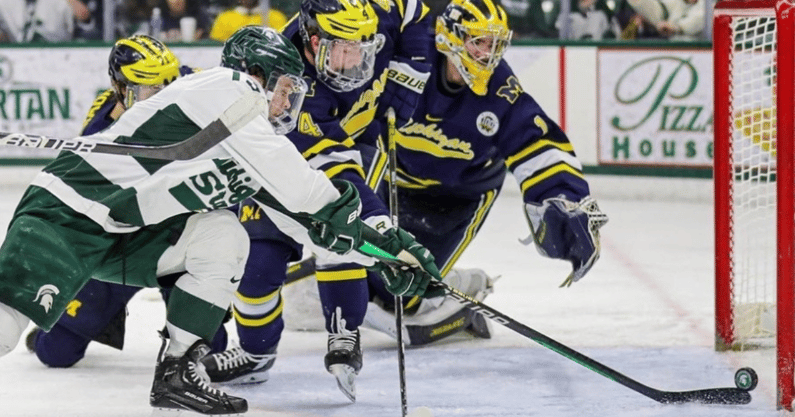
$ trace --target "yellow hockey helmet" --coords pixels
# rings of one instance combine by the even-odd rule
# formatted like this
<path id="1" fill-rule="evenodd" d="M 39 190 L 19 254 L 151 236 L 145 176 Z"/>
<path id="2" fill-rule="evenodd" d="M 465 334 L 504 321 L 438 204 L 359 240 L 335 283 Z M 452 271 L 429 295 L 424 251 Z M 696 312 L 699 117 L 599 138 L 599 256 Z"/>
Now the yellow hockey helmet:
<path id="1" fill-rule="evenodd" d="M 114 44 L 109 57 L 109 74 L 119 99 L 127 108 L 136 101 L 145 99 L 146 97 L 131 95 L 136 86 L 150 86 L 150 95 L 179 77 L 179 71 L 180 63 L 174 54 L 161 42 L 146 35 L 136 35 L 128 38 L 121 39 Z"/>
<path id="2" fill-rule="evenodd" d="M 452 0 L 441 15 L 437 19 L 435 40 L 437 49 L 448 57 L 459 72 L 468 86 L 476 95 L 486 95 L 489 80 L 503 56 L 512 36 L 507 24 L 507 15 L 503 9 L 492 0 Z"/>
<path id="3" fill-rule="evenodd" d="M 377 32 L 378 26 L 378 18 L 372 6 L 368 0 L 302 0 L 299 17 L 301 34 L 304 42 L 308 42 L 311 35 L 317 35 L 322 38 L 355 41 L 362 41 L 373 40 Z"/>
<path id="4" fill-rule="evenodd" d="M 350 91 L 363 85 L 372 78 L 374 72 L 375 56 L 383 44 L 385 38 L 378 33 L 378 17 L 368 0 L 302 0 L 299 16 L 299 28 L 305 47 L 312 51 L 311 40 L 313 36 L 319 36 L 319 44 L 314 58 L 318 79 L 335 91 Z"/>

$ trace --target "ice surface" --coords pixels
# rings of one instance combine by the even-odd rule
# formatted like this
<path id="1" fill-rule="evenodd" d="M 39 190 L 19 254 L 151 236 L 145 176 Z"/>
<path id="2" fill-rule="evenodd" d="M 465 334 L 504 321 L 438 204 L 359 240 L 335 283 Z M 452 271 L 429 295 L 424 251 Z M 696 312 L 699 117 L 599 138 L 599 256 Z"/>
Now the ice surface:
<path id="1" fill-rule="evenodd" d="M 735 417 L 766 417 L 776 415 L 772 350 L 743 353 L 717 353 L 713 351 L 713 258 L 712 205 L 708 203 L 678 203 L 599 198 L 601 207 L 611 218 L 603 230 L 603 256 L 586 278 L 567 289 L 557 288 L 570 269 L 566 263 L 541 258 L 534 249 L 517 243 L 527 232 L 515 184 L 509 181 L 479 236 L 459 261 L 461 267 L 478 267 L 501 277 L 494 293 L 485 300 L 488 305 L 634 379 L 660 390 L 682 390 L 733 386 L 733 373 L 742 366 L 753 366 L 761 376 L 751 404 L 743 406 L 661 405 L 496 324 L 491 340 L 458 339 L 423 348 L 406 349 L 408 410 L 427 406 L 435 416 L 486 416 Z M 164 309 L 156 290 L 143 290 L 130 303 L 125 351 L 121 352 L 93 343 L 84 360 L 71 369 L 47 369 L 21 345 L 0 361 L 0 416 L 68 417 L 149 416 L 148 397 L 159 340 L 155 331 L 163 326 Z M 227 390 L 250 400 L 249 416 L 401 416 L 395 343 L 380 333 L 363 329 L 364 367 L 357 380 L 357 403 L 351 404 L 338 390 L 333 377 L 324 370 L 325 333 L 286 331 L 279 349 L 279 357 L 267 384 Z M 0 187 L 0 225 L 3 232 L 23 188 L 14 184 Z M 287 299 L 288 304 L 311 301 Z"/>

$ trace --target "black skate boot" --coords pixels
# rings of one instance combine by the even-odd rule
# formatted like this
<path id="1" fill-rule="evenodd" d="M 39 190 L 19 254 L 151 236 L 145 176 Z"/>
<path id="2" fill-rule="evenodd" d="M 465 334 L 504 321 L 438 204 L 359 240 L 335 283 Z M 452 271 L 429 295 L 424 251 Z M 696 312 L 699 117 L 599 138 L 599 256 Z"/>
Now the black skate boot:
<path id="1" fill-rule="evenodd" d="M 158 409 L 175 411 L 180 410 L 186 410 L 205 415 L 233 415 L 240 416 L 248 410 L 247 401 L 242 398 L 231 396 L 209 386 L 207 382 L 199 373 L 197 366 L 198 361 L 212 350 L 205 341 L 199 340 L 181 357 L 164 356 L 165 343 L 164 339 L 155 373 L 154 381 L 150 396 L 150 405 Z"/>
<path id="2" fill-rule="evenodd" d="M 222 352 L 208 355 L 201 359 L 201 363 L 210 379 L 212 383 L 235 384 L 259 384 L 267 381 L 269 377 L 268 371 L 274 364 L 276 357 L 276 347 L 272 348 L 267 354 L 257 355 L 251 354 L 245 351 L 240 347 L 235 347 Z"/>
<path id="3" fill-rule="evenodd" d="M 355 384 L 355 377 L 359 372 L 362 366 L 363 358 L 360 343 L 360 337 L 359 330 L 351 331 L 347 330 L 342 326 L 339 333 L 329 333 L 328 338 L 328 352 L 325 356 L 324 360 L 326 369 L 337 378 L 338 388 L 354 403 L 356 399 Z"/>

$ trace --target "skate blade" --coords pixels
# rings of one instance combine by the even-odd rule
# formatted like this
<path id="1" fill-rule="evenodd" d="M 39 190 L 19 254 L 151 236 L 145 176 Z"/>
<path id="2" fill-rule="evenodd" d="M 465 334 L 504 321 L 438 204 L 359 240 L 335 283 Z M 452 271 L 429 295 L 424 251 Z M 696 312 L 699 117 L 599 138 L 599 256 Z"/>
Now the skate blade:
<path id="1" fill-rule="evenodd" d="M 174 409 L 163 408 L 153 407 L 151 417 L 205 417 L 208 415 L 188 410 Z M 244 417 L 244 414 L 240 413 L 235 413 L 233 414 L 218 414 L 215 416 L 224 417 Z"/>
<path id="2" fill-rule="evenodd" d="M 334 364 L 329 366 L 329 372 L 336 377 L 338 387 L 343 394 L 352 402 L 356 401 L 355 377 L 356 375 L 352 367 L 344 364 Z"/>

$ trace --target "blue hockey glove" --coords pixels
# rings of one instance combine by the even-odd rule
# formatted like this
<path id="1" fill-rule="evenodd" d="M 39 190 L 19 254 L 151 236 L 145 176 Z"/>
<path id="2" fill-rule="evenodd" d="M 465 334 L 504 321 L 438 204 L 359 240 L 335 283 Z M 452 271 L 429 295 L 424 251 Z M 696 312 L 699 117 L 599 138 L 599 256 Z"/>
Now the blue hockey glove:
<path id="1" fill-rule="evenodd" d="M 387 239 L 379 243 L 380 248 L 407 263 L 405 267 L 393 268 L 379 262 L 370 268 L 380 273 L 384 279 L 388 292 L 398 296 L 419 296 L 430 297 L 441 295 L 442 290 L 428 291 L 428 287 L 432 280 L 439 278 L 440 274 L 434 262 L 434 258 L 428 249 L 417 242 L 411 234 L 399 228 L 391 228 L 383 234 Z"/>
<path id="2" fill-rule="evenodd" d="M 328 204 L 316 213 L 311 216 L 313 222 L 308 231 L 310 239 L 318 246 L 336 253 L 345 254 L 361 245 L 362 222 L 359 216 L 362 207 L 357 189 L 349 182 L 344 180 L 332 179 L 331 181 L 340 192 L 341 196 L 335 201 Z"/>
<path id="3" fill-rule="evenodd" d="M 543 255 L 551 258 L 569 260 L 572 264 L 573 268 L 572 272 L 560 286 L 567 287 L 582 278 L 591 268 L 599 257 L 600 253 L 600 239 L 599 230 L 608 220 L 608 216 L 601 212 L 595 200 L 588 196 L 576 203 L 567 200 L 562 196 L 545 199 L 541 205 L 529 203 L 525 205 L 525 211 L 537 249 Z"/>
<path id="4" fill-rule="evenodd" d="M 418 104 L 426 83 L 430 74 L 430 65 L 425 63 L 399 57 L 394 57 L 386 70 L 388 80 L 380 97 L 377 117 L 382 117 L 390 106 L 395 110 L 398 121 L 398 126 L 403 126 L 411 119 Z"/>

